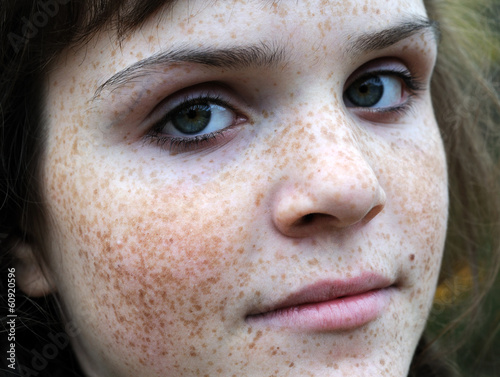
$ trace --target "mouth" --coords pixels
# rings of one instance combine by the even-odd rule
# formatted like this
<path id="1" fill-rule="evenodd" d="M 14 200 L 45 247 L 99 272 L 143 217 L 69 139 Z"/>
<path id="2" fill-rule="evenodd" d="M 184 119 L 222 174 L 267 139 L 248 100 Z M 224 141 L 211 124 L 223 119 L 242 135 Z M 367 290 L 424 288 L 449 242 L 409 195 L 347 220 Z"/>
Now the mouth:
<path id="1" fill-rule="evenodd" d="M 293 331 L 338 331 L 354 329 L 365 325 L 377 319 L 388 305 L 390 301 L 390 297 L 394 289 L 393 282 L 389 279 L 378 274 L 365 273 L 358 277 L 345 280 L 324 280 L 305 287 L 287 297 L 283 300 L 259 309 L 247 315 L 246 320 L 248 324 L 273 328 L 287 328 Z"/>

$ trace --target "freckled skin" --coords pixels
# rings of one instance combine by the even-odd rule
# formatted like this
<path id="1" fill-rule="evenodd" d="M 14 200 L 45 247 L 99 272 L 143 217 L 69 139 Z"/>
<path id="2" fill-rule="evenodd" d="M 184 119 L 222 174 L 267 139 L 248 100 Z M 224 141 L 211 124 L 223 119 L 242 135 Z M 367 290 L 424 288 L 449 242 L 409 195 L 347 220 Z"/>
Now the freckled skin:
<path id="1" fill-rule="evenodd" d="M 412 110 L 386 126 L 365 121 L 343 103 L 344 84 L 353 71 L 372 59 L 400 54 L 424 76 L 429 78 L 436 53 L 433 44 L 416 36 L 393 50 L 354 58 L 341 54 L 346 35 L 377 30 L 383 23 L 400 19 L 399 8 L 407 14 L 426 15 L 421 1 L 373 1 L 342 2 L 304 1 L 255 6 L 254 2 L 217 3 L 215 7 L 199 1 L 179 2 L 170 18 L 152 19 L 120 44 L 103 32 L 85 48 L 68 51 L 52 68 L 47 81 L 47 145 L 43 168 L 43 192 L 48 210 L 50 264 L 59 294 L 70 319 L 82 332 L 73 342 L 87 376 L 405 376 L 432 302 L 446 231 L 447 206 L 445 158 L 428 91 L 421 94 Z M 346 279 L 367 271 L 390 277 L 397 288 L 379 318 L 358 329 L 334 332 L 296 332 L 249 325 L 244 318 L 261 303 L 281 299 L 320 279 Z M 144 138 L 152 125 L 146 120 L 161 100 L 186 87 L 219 80 L 233 89 L 246 120 L 233 129 L 227 142 L 195 151 L 172 154 Z M 120 69 L 172 45 L 215 46 L 264 42 L 283 42 L 291 61 L 275 67 L 234 71 L 179 64 L 142 78 L 89 102 L 98 86 Z"/>

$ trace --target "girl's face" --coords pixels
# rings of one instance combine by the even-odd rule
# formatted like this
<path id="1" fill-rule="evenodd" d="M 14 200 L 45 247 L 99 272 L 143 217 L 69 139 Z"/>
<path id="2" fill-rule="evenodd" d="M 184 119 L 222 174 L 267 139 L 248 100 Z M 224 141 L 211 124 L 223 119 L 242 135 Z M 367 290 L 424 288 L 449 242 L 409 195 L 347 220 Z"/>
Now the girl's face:
<path id="1" fill-rule="evenodd" d="M 158 12 L 143 26 L 119 43 L 113 31 L 102 31 L 83 47 L 69 49 L 53 66 L 46 83 L 46 149 L 43 162 L 43 193 L 48 211 L 49 266 L 52 278 L 71 322 L 80 332 L 72 341 L 85 371 L 90 376 L 405 376 L 431 305 L 443 249 L 447 217 L 447 186 L 445 158 L 430 98 L 429 83 L 436 56 L 436 36 L 421 0 L 321 1 L 192 1 L 179 1 L 171 11 Z"/>

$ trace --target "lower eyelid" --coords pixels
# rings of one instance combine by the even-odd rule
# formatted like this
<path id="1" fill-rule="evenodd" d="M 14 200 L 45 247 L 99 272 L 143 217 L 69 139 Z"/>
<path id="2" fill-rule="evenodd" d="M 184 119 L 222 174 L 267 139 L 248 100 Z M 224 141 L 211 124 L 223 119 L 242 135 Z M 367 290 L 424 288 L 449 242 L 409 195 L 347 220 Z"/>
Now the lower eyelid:
<path id="1" fill-rule="evenodd" d="M 160 147 L 169 151 L 170 154 L 173 155 L 198 149 L 200 144 L 211 144 L 218 139 L 218 134 L 214 133 L 210 133 L 201 136 L 189 138 L 172 137 L 162 136 L 164 137 L 150 135 L 150 142 L 155 143 Z M 208 145 L 201 145 L 204 146 L 206 147 Z"/>
<path id="2" fill-rule="evenodd" d="M 215 82 L 209 82 L 182 89 L 165 97 L 165 99 L 158 105 L 156 110 L 152 112 L 166 114 L 184 106 L 188 103 L 193 103 L 201 101 L 207 101 L 227 107 L 234 111 L 238 110 L 241 100 L 235 92 L 229 87 L 223 83 Z"/>
<path id="3" fill-rule="evenodd" d="M 238 125 L 234 125 L 222 130 L 190 137 L 183 137 L 164 135 L 158 133 L 153 130 L 145 137 L 144 141 L 151 144 L 155 144 L 159 147 L 168 151 L 170 155 L 174 155 L 186 152 L 195 152 L 207 150 L 214 150 L 223 146 L 236 137 Z"/>
<path id="4" fill-rule="evenodd" d="M 416 98 L 409 96 L 405 103 L 399 106 L 392 107 L 388 108 L 350 108 L 349 111 L 354 114 L 358 118 L 362 119 L 365 121 L 370 123 L 381 124 L 390 124 L 396 123 L 409 114 L 415 109 L 415 102 Z"/>

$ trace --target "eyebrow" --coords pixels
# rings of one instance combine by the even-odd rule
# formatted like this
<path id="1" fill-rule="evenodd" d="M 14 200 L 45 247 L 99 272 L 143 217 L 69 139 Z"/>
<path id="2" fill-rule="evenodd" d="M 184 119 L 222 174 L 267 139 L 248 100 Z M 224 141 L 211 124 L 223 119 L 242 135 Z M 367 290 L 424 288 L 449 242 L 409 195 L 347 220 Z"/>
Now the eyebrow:
<path id="1" fill-rule="evenodd" d="M 173 64 L 184 63 L 191 63 L 214 68 L 240 69 L 254 67 L 272 67 L 286 61 L 285 49 L 276 45 L 271 45 L 264 43 L 256 45 L 244 46 L 237 46 L 219 49 L 208 47 L 193 48 L 185 47 L 180 47 L 157 53 L 149 57 L 135 63 L 114 75 L 97 88 L 92 100 L 98 97 L 103 90 L 107 89 L 112 90 L 136 79 L 146 74 L 155 67 L 165 67 Z"/>
<path id="2" fill-rule="evenodd" d="M 157 53 L 133 64 L 112 76 L 97 88 L 91 101 L 95 101 L 105 89 L 111 91 L 118 88 L 162 67 L 180 63 L 191 63 L 214 68 L 241 69 L 255 67 L 275 67 L 282 63 L 286 63 L 288 58 L 283 45 L 261 43 L 256 45 L 244 46 L 237 46 L 226 48 L 200 47 L 179 47 Z M 430 31 L 434 35 L 436 42 L 440 37 L 439 26 L 437 22 L 424 18 L 416 18 L 409 21 L 404 21 L 392 27 L 373 33 L 362 34 L 349 43 L 346 52 L 356 55 L 387 48 L 405 39 L 417 34 Z"/>
<path id="3" fill-rule="evenodd" d="M 353 54 L 360 54 L 387 48 L 416 34 L 427 32 L 433 34 L 435 41 L 438 42 L 441 36 L 439 23 L 433 20 L 421 17 L 413 19 L 410 21 L 404 21 L 392 27 L 373 33 L 365 33 L 355 39 L 346 50 Z"/>

